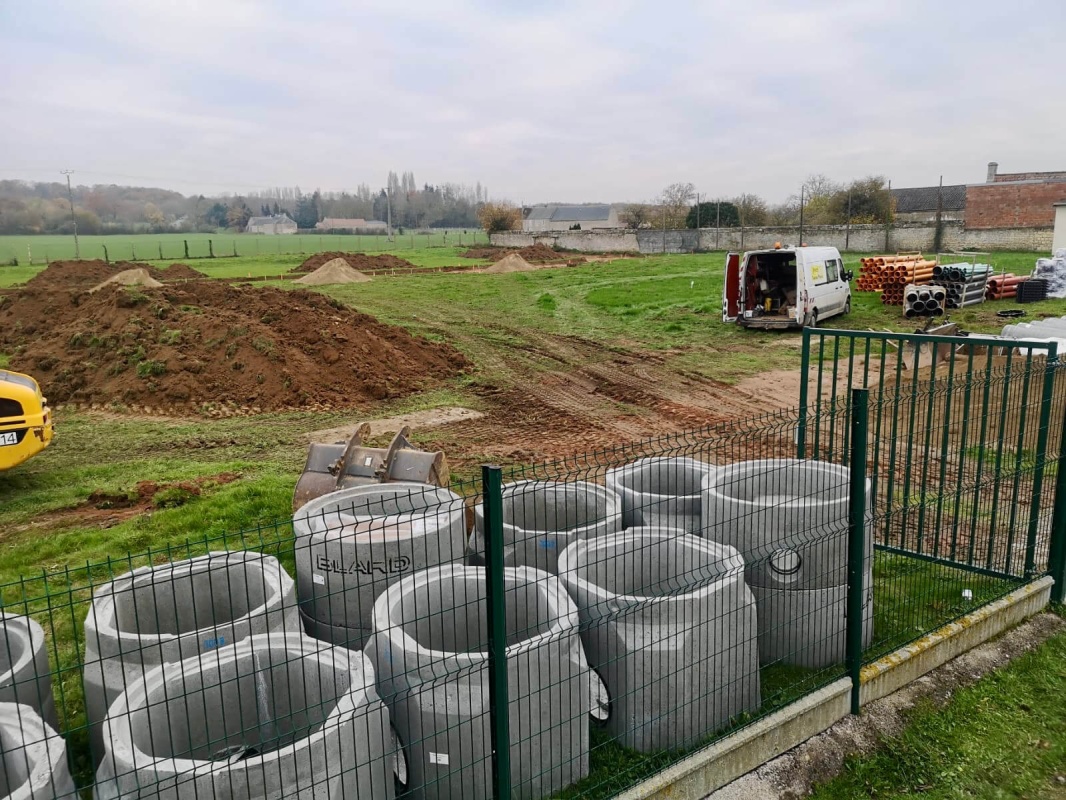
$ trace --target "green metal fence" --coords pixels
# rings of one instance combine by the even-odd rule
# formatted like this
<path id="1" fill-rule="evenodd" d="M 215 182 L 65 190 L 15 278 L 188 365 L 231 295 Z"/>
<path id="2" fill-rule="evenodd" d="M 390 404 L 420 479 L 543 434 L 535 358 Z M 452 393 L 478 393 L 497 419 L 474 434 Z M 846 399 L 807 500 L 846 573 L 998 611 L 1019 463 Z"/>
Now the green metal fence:
<path id="1" fill-rule="evenodd" d="M 785 412 L 729 422 L 547 463 L 483 470 L 481 479 L 440 488 L 402 483 L 344 491 L 315 500 L 288 519 L 227 536 L 96 564 L 70 565 L 0 587 L 4 637 L 0 642 L 0 737 L 9 784 L 44 762 L 56 785 L 38 796 L 128 797 L 597 798 L 613 796 L 689 754 L 845 675 L 857 683 L 861 666 L 1046 573 L 1061 577 L 1066 527 L 1059 369 L 1054 360 L 1015 353 L 1016 361 L 929 382 L 881 382 Z M 965 398 L 982 398 L 964 425 Z"/>

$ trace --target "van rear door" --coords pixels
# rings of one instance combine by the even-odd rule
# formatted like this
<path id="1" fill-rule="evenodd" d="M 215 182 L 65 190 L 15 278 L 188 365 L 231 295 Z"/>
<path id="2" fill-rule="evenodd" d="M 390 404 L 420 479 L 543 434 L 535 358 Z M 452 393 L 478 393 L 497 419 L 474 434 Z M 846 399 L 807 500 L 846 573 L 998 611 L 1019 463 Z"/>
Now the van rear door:
<path id="1" fill-rule="evenodd" d="M 740 314 L 741 283 L 740 278 L 740 254 L 731 252 L 727 254 L 725 269 L 725 278 L 723 292 L 723 322 L 734 322 Z"/>

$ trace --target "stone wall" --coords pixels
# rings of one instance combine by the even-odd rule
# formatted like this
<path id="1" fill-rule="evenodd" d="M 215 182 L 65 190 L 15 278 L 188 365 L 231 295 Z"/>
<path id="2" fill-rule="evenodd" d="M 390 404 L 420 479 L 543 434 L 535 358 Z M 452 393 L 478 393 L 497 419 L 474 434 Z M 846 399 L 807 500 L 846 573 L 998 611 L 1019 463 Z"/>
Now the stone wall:
<path id="1" fill-rule="evenodd" d="M 493 234 L 490 241 L 495 245 L 518 248 L 540 243 L 561 249 L 592 253 L 615 252 L 652 254 L 731 250 L 740 251 L 773 247 L 776 243 L 799 244 L 799 227 L 764 227 L 664 231 L 651 229 L 618 231 L 512 232 Z M 835 246 L 842 251 L 865 252 L 892 252 L 908 250 L 934 251 L 935 225 L 910 223 L 895 225 L 888 229 L 880 225 L 831 226 L 805 226 L 802 240 L 809 245 Z M 943 223 L 941 250 L 1011 250 L 1051 252 L 1053 226 L 967 229 L 960 221 Z"/>

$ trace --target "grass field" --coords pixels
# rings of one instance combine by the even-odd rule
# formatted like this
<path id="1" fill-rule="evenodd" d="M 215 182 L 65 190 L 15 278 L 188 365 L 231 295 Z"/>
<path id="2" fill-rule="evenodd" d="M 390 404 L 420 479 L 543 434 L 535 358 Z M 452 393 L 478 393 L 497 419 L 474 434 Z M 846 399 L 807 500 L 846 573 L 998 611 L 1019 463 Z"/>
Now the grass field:
<path id="1" fill-rule="evenodd" d="M 841 775 L 814 790 L 813 800 L 849 800 L 860 797 L 897 798 L 919 795 L 930 800 L 954 800 L 958 798 L 1061 800 L 1066 797 L 1066 634 L 1059 634 L 1003 669 L 989 675 L 972 686 L 957 691 L 946 706 L 938 707 L 928 700 L 910 712 L 909 726 L 898 736 L 885 740 L 876 755 L 848 759 Z"/>
<path id="2" fill-rule="evenodd" d="M 482 230 L 443 233 L 395 233 L 393 242 L 381 235 L 346 235 L 318 234 L 272 236 L 240 234 L 175 233 L 130 235 L 79 236 L 80 256 L 85 259 L 104 259 L 105 255 L 112 260 L 161 260 L 170 262 L 188 259 L 206 259 L 213 253 L 216 258 L 239 256 L 261 256 L 300 253 L 307 254 L 326 251 L 401 252 L 431 247 L 468 246 L 487 243 L 487 236 Z M 65 235 L 33 236 L 0 236 L 0 264 L 8 264 L 15 258 L 20 265 L 46 263 L 50 261 L 75 258 L 74 237 Z"/>

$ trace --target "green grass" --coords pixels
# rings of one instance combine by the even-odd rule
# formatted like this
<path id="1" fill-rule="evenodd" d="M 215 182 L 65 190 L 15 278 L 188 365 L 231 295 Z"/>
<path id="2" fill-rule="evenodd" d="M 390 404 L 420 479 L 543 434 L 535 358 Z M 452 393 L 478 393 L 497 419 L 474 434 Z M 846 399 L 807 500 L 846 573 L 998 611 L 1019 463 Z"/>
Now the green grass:
<path id="1" fill-rule="evenodd" d="M 896 798 L 918 794 L 930 800 L 965 798 L 1059 800 L 1066 797 L 1066 786 L 1057 779 L 1066 774 L 1066 634 L 1059 634 L 1003 669 L 992 673 L 972 686 L 956 691 L 948 704 L 940 709 L 927 700 L 910 712 L 908 726 L 899 736 L 886 739 L 874 756 L 849 758 L 841 775 L 816 789 L 812 797 L 816 800 L 850 800 L 857 797 Z"/>
<path id="2" fill-rule="evenodd" d="M 148 260 L 181 261 L 186 259 L 184 242 L 188 241 L 188 259 L 207 259 L 212 250 L 217 258 L 234 256 L 260 257 L 290 253 L 303 254 L 326 251 L 395 252 L 401 255 L 407 251 L 446 246 L 469 246 L 488 243 L 486 233 L 471 229 L 464 233 L 396 234 L 390 243 L 385 236 L 311 234 L 272 236 L 226 233 L 180 233 L 90 236 L 79 236 L 80 256 L 85 259 L 103 259 L 105 246 L 110 260 Z M 14 258 L 22 265 L 39 264 L 55 260 L 73 259 L 75 255 L 73 237 L 56 235 L 36 236 L 9 235 L 0 237 L 0 264 L 7 264 Z"/>

